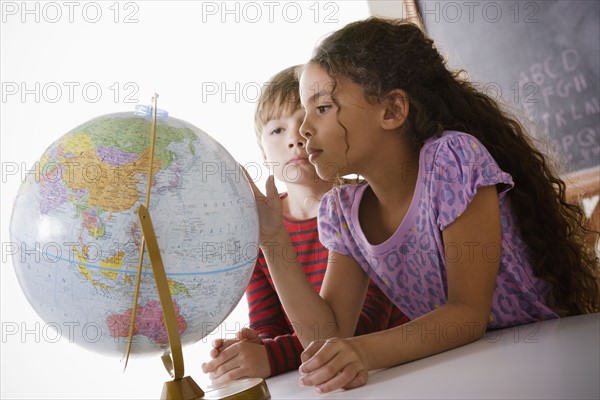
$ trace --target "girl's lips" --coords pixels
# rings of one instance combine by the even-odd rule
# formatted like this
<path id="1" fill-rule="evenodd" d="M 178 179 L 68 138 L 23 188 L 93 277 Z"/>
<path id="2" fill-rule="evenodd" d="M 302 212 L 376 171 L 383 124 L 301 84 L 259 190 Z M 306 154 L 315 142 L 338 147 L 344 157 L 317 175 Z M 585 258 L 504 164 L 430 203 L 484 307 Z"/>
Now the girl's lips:
<path id="1" fill-rule="evenodd" d="M 317 159 L 322 152 L 322 150 L 317 150 L 310 152 L 309 157 L 309 161 L 312 163 Z"/>

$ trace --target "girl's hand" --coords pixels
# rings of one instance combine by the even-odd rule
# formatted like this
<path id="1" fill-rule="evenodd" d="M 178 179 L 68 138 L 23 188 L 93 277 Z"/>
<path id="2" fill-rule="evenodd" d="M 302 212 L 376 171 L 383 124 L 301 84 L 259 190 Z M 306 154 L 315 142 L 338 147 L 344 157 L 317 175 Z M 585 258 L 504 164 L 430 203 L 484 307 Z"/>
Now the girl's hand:
<path id="1" fill-rule="evenodd" d="M 236 338 L 227 340 L 221 339 L 217 339 L 213 341 L 213 348 L 210 353 L 212 360 L 202 365 L 202 369 L 204 373 L 208 373 L 213 385 L 218 385 L 238 379 L 247 378 L 267 378 L 270 374 L 270 367 L 267 353 L 257 333 L 253 329 L 244 328 L 236 334 Z"/>
<path id="2" fill-rule="evenodd" d="M 266 183 L 266 196 L 258 189 L 245 169 L 244 170 L 246 178 L 250 184 L 254 194 L 258 211 L 260 228 L 260 235 L 259 244 L 263 244 L 274 240 L 276 236 L 282 232 L 281 229 L 285 229 L 282 220 L 282 202 L 275 185 L 273 175 L 269 176 Z"/>
<path id="3" fill-rule="evenodd" d="M 299 368 L 301 375 L 300 384 L 304 386 L 315 386 L 316 390 L 321 393 L 327 393 L 341 388 L 346 389 L 350 389 L 365 385 L 368 379 L 368 370 L 361 354 L 351 340 L 345 339 L 334 338 L 321 341 L 316 341 L 311 343 L 301 355 L 303 363 Z"/>

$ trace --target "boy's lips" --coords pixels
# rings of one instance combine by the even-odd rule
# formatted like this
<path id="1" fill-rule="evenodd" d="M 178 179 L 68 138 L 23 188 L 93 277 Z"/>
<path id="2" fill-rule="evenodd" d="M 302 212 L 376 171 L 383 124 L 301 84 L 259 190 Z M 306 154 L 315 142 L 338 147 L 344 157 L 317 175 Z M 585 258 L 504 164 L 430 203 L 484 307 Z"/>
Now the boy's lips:
<path id="1" fill-rule="evenodd" d="M 288 161 L 286 164 L 299 164 L 308 163 L 309 161 L 308 157 L 297 157 Z"/>

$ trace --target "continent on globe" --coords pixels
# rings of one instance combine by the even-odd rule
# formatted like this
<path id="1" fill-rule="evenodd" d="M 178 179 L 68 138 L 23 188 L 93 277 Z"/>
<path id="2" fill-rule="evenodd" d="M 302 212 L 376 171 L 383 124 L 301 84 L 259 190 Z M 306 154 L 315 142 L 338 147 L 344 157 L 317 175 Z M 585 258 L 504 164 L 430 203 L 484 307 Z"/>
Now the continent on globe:
<path id="1" fill-rule="evenodd" d="M 168 344 L 169 342 L 167 331 L 165 325 L 160 301 L 152 300 L 146 304 L 137 306 L 136 321 L 134 324 L 134 335 L 143 335 L 159 344 Z M 124 314 L 112 315 L 108 316 L 107 321 L 111 336 L 115 338 L 127 338 L 129 334 L 129 327 L 132 309 L 128 309 Z M 177 321 L 178 331 L 180 335 L 184 333 L 187 327 L 187 323 L 179 311 L 178 305 L 174 303 L 174 308 Z"/>
<path id="2" fill-rule="evenodd" d="M 20 249 L 12 256 L 15 272 L 26 297 L 41 318 L 57 327 L 57 331 L 69 332 L 69 339 L 82 347 L 105 354 L 124 355 L 138 269 L 138 256 L 143 242 L 137 214 L 138 207 L 145 202 L 150 156 L 151 121 L 148 113 L 129 112 L 104 115 L 81 124 L 51 144 L 36 164 L 35 173 L 28 174 L 15 200 L 10 226 L 10 238 Z M 197 342 L 219 325 L 235 307 L 243 295 L 252 273 L 258 250 L 258 220 L 253 193 L 239 165 L 221 145 L 197 127 L 162 112 L 157 119 L 149 207 L 177 317 L 182 344 Z M 145 255 L 140 277 L 140 287 L 131 354 L 162 353 L 168 342 L 151 264 Z"/>

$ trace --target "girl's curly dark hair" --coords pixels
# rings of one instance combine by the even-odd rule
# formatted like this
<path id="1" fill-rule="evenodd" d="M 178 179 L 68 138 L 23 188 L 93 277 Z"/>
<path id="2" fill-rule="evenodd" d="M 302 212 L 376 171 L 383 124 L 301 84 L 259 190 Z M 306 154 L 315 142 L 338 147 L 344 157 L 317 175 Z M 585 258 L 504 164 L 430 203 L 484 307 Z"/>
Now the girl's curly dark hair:
<path id="1" fill-rule="evenodd" d="M 391 90 L 401 89 L 408 95 L 409 113 L 404 132 L 410 134 L 416 147 L 420 148 L 426 139 L 445 130 L 455 130 L 469 133 L 482 142 L 502 169 L 512 175 L 515 185 L 509 192 L 513 208 L 520 224 L 521 234 L 533 253 L 532 265 L 535 275 L 551 284 L 546 301 L 558 313 L 563 316 L 600 311 L 599 260 L 594 247 L 584 240 L 584 235 L 592 233 L 584 227 L 585 216 L 581 208 L 566 201 L 564 183 L 549 164 L 544 154 L 537 149 L 521 123 L 502 109 L 498 102 L 477 88 L 464 77 L 465 71 L 450 71 L 434 44 L 416 25 L 400 20 L 391 20 L 374 17 L 352 23 L 325 38 L 315 50 L 311 61 L 323 67 L 333 79 L 344 77 L 362 86 L 365 96 L 382 101 Z M 594 232 L 596 240 L 600 234 Z"/>

